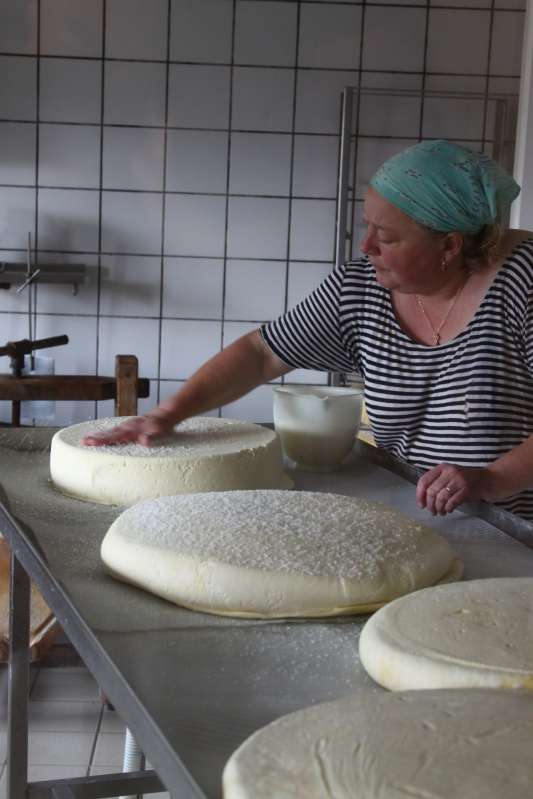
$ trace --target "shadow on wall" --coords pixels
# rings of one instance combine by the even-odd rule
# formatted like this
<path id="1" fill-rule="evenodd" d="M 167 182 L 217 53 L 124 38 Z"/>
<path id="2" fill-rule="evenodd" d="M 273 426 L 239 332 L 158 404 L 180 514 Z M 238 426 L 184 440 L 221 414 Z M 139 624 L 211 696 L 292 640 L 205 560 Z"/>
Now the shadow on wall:
<path id="1" fill-rule="evenodd" d="M 87 277 L 86 283 L 95 286 L 98 281 L 98 268 L 94 263 L 101 242 L 113 241 L 112 252 L 126 254 L 120 257 L 122 264 L 118 265 L 116 257 L 111 256 L 113 266 L 105 265 L 106 255 L 102 255 L 102 263 L 100 268 L 101 290 L 115 293 L 119 289 L 122 303 L 134 300 L 148 308 L 159 307 L 159 280 L 151 280 L 150 275 L 128 267 L 128 259 L 140 259 L 136 253 L 143 249 L 136 240 L 135 228 L 127 230 L 102 226 L 100 240 L 97 227 L 79 215 L 66 218 L 49 214 L 39 213 L 38 266 L 84 263 Z M 26 254 L 20 251 L 26 249 L 28 232 L 32 232 L 32 265 L 36 264 L 34 229 L 34 212 L 18 208 L 10 208 L 5 216 L 4 224 L 0 232 L 0 246 L 12 248 L 12 253 L 4 255 L 6 262 L 26 264 Z M 158 260 L 160 256 L 154 252 L 148 259 Z M 85 262 L 92 261 L 92 265 Z"/>

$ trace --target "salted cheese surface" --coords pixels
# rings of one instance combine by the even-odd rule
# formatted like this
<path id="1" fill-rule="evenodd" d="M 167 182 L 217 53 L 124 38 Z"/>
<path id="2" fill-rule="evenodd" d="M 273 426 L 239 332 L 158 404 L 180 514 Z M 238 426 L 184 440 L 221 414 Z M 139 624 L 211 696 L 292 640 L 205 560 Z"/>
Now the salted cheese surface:
<path id="1" fill-rule="evenodd" d="M 283 471 L 280 442 L 274 431 L 252 423 L 211 417 L 194 417 L 183 422 L 176 429 L 174 435 L 151 447 L 133 443 L 87 447 L 81 441 L 87 434 L 110 430 L 127 419 L 123 417 L 84 422 L 58 431 L 52 439 L 50 461 L 51 479 L 58 490 L 76 498 L 105 504 L 128 505 L 145 499 L 185 493 L 263 488 L 291 488 L 293 483 Z"/>
<path id="2" fill-rule="evenodd" d="M 394 690 L 485 687 L 533 689 L 533 578 L 517 577 L 474 580 L 426 589 L 410 596 L 399 599 L 378 611 L 366 624 L 360 636 L 359 647 L 361 661 L 372 678 L 385 687 Z"/>
<path id="3" fill-rule="evenodd" d="M 120 514 L 104 538 L 100 555 L 109 570 L 116 576 L 183 606 L 218 614 L 255 617 L 326 616 L 369 611 L 398 596 L 458 574 L 454 571 L 457 561 L 448 543 L 432 530 L 381 504 L 329 493 L 254 490 L 175 496 L 140 503 Z"/>
<path id="4" fill-rule="evenodd" d="M 362 689 L 357 693 L 334 702 L 317 705 L 280 718 L 252 735 L 230 756 L 223 773 L 223 799 L 334 799 L 523 799 L 530 795 L 533 782 L 533 697 L 529 694 L 491 690 L 419 691 L 388 693 Z"/>

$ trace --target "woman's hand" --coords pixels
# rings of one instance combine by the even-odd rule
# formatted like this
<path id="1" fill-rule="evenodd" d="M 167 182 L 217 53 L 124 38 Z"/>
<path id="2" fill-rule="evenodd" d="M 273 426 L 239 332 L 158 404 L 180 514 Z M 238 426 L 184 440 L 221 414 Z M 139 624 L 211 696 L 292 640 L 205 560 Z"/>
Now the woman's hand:
<path id="1" fill-rule="evenodd" d="M 89 446 L 114 445 L 128 443 L 138 443 L 144 446 L 151 446 L 159 439 L 169 436 L 173 431 L 175 422 L 168 415 L 160 414 L 156 410 L 144 416 L 136 417 L 121 424 L 109 431 L 90 434 L 83 439 L 82 443 Z"/>
<path id="2" fill-rule="evenodd" d="M 483 500 L 491 500 L 494 492 L 494 476 L 488 468 L 461 467 L 451 464 L 441 464 L 427 471 L 418 481 L 416 492 L 417 504 L 422 508 L 426 508 L 434 515 L 444 515 L 450 513 L 464 502 Z"/>

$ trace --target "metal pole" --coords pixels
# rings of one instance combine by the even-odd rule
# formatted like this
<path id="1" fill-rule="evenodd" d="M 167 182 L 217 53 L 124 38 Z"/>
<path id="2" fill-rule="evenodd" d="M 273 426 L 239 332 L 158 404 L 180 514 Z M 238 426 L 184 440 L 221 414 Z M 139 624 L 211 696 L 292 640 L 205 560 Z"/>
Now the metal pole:
<path id="1" fill-rule="evenodd" d="M 144 755 L 128 727 L 125 734 L 123 762 L 122 771 L 125 773 L 132 772 L 137 772 L 144 769 Z M 137 794 L 122 794 L 119 799 L 136 799 L 141 795 Z"/>
<path id="2" fill-rule="evenodd" d="M 336 268 L 343 264 L 346 259 L 347 219 L 349 183 L 350 145 L 353 111 L 353 88 L 345 87 L 341 95 L 341 107 L 339 159 L 337 186 L 336 220 L 335 235 L 335 248 L 334 259 Z M 328 384 L 335 386 L 341 385 L 343 381 L 341 373 L 331 371 L 328 375 Z"/>
<path id="3" fill-rule="evenodd" d="M 27 787 L 28 746 L 28 716 L 29 670 L 30 604 L 30 579 L 13 553 L 11 557 L 10 630 L 8 679 L 8 718 L 7 741 L 8 750 L 7 767 L 7 796 L 13 799 L 26 797 Z"/>
<path id="4" fill-rule="evenodd" d="M 347 86 L 342 93 L 340 136 L 340 143 L 339 166 L 337 186 L 337 206 L 335 248 L 335 266 L 338 267 L 344 263 L 346 256 L 347 221 L 349 164 L 350 160 L 350 141 L 353 112 L 353 89 Z"/>

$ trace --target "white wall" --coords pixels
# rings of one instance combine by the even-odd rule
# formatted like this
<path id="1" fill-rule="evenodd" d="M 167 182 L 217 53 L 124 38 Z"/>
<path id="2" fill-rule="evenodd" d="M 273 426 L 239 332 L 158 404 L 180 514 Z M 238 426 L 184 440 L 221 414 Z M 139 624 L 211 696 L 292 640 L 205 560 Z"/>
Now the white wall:
<path id="1" fill-rule="evenodd" d="M 262 321 L 278 315 L 316 284 L 332 267 L 340 90 L 347 84 L 367 87 L 475 91 L 478 99 L 366 97 L 360 107 L 355 215 L 370 175 L 384 158 L 420 138 L 444 136 L 491 151 L 493 103 L 488 94 L 518 91 L 523 14 L 523 0 L 440 0 L 438 7 L 418 0 L 408 3 L 239 0 L 0 0 L 0 260 L 24 260 L 28 230 L 32 233 L 40 263 L 86 263 L 94 269 L 95 279 L 74 298 L 68 287 L 39 287 L 37 297 L 37 337 L 68 333 L 72 343 L 55 351 L 57 373 L 107 373 L 117 351 L 138 354 L 142 374 L 152 379 L 152 397 L 141 409 L 174 391 L 206 357 Z M 27 296 L 0 290 L 0 343 L 28 335 Z M 260 420 L 271 419 L 271 388 L 263 387 L 222 413 Z M 110 413 L 109 403 L 91 404 L 58 404 L 57 424 Z M 325 375 L 298 373 L 290 379 L 324 381 Z"/>
<path id="2" fill-rule="evenodd" d="M 513 227 L 533 230 L 533 0 L 528 0 L 524 29 L 519 109 L 517 125 L 517 142 L 514 174 L 522 189 L 518 198 L 513 205 L 511 223 Z"/>

